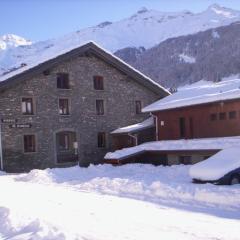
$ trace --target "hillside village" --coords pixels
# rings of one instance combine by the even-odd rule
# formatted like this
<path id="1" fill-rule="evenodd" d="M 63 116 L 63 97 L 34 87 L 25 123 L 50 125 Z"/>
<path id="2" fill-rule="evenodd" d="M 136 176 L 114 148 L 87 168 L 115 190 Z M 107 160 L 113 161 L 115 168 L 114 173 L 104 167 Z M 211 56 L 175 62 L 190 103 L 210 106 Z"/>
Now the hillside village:
<path id="1" fill-rule="evenodd" d="M 213 4 L 204 11 L 197 14 L 187 10 L 179 12 L 163 12 L 142 8 L 130 17 L 117 22 L 108 21 L 58 38 L 39 42 L 33 42 L 13 34 L 6 34 L 0 38 L 0 184 L 3 193 L 0 198 L 0 239 L 25 240 L 83 239 L 87 240 L 137 239 L 196 240 L 205 239 L 238 240 L 240 233 L 240 157 L 240 75 L 238 57 L 239 42 L 238 37 L 240 11 Z M 217 50 L 225 44 L 222 55 Z M 223 57 L 229 53 L 228 59 Z"/>

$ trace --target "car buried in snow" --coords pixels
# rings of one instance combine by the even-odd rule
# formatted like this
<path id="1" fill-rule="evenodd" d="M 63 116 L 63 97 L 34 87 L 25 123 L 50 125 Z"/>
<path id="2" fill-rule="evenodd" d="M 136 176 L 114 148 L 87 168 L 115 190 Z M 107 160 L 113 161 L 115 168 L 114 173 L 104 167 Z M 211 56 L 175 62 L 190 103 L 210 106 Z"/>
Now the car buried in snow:
<path id="1" fill-rule="evenodd" d="M 216 154 L 209 158 L 204 161 L 195 164 L 189 169 L 189 174 L 192 179 L 194 183 L 212 183 L 218 185 L 231 185 L 240 184 L 240 147 L 238 148 L 229 148 L 222 150 Z"/>

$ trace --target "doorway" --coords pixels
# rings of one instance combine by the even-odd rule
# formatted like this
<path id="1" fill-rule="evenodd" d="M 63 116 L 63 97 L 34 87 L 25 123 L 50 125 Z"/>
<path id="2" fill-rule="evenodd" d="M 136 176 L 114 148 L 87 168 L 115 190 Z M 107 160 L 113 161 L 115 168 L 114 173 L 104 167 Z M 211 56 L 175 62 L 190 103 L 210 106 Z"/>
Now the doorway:
<path id="1" fill-rule="evenodd" d="M 76 135 L 76 133 L 72 131 L 62 131 L 57 133 L 56 134 L 56 147 L 57 163 L 64 163 L 77 162 L 78 160 L 78 145 Z"/>

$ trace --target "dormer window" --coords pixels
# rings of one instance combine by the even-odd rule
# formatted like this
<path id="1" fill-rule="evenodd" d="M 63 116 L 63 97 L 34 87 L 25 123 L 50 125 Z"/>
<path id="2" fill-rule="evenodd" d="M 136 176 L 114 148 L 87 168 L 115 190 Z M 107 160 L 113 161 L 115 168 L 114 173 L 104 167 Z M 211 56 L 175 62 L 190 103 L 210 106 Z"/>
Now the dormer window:
<path id="1" fill-rule="evenodd" d="M 93 79 L 94 89 L 97 90 L 104 90 L 104 86 L 103 77 L 101 76 L 94 76 Z"/>
<path id="2" fill-rule="evenodd" d="M 57 76 L 57 88 L 62 89 L 70 89 L 69 78 L 69 74 L 67 73 L 58 73 Z"/>

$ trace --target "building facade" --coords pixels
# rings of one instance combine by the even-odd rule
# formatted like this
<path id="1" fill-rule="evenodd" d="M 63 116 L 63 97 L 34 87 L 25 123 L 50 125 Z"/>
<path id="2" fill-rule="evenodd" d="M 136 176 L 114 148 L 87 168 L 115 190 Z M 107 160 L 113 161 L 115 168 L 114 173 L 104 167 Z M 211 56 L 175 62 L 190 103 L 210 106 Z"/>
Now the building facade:
<path id="1" fill-rule="evenodd" d="M 240 99 L 236 99 L 232 100 L 227 100 L 193 106 L 183 107 L 185 108 L 171 109 L 152 113 L 157 117 L 158 135 L 158 140 L 168 140 L 183 139 L 204 138 L 223 137 L 236 136 L 240 136 Z"/>
<path id="2" fill-rule="evenodd" d="M 19 172 L 28 171 L 34 168 L 40 168 L 68 166 L 78 164 L 82 166 L 87 166 L 91 163 L 100 163 L 105 155 L 112 147 L 110 132 L 119 127 L 135 123 L 143 120 L 150 114 L 136 113 L 136 105 L 140 104 L 145 106 L 169 94 L 165 90 L 119 60 L 92 43 L 89 44 L 36 66 L 0 83 L 0 111 L 1 117 L 2 169 L 9 172 Z"/>

